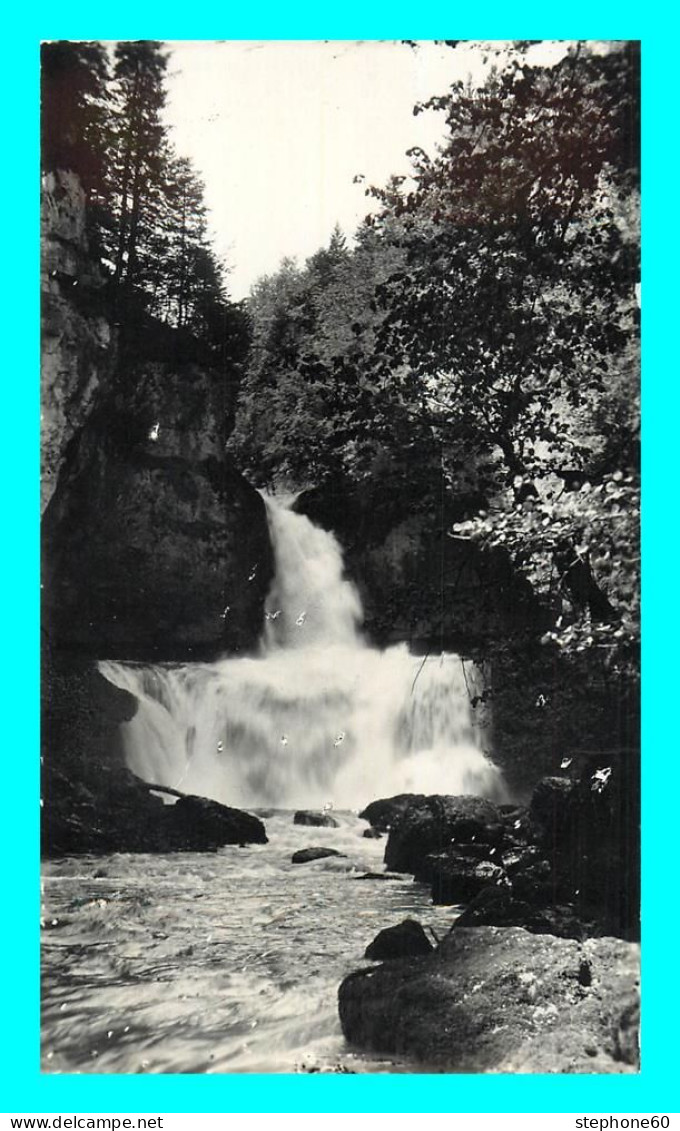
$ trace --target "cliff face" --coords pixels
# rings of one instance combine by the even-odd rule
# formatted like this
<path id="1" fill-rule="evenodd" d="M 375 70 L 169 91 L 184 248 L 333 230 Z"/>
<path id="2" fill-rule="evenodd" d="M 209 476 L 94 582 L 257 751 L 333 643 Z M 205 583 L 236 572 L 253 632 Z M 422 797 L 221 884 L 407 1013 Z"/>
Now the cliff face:
<path id="1" fill-rule="evenodd" d="M 98 392 L 110 377 L 114 361 L 111 327 L 100 309 L 101 278 L 89 255 L 85 224 L 85 196 L 75 173 L 58 171 L 44 174 L 41 201 L 41 514 L 54 492 L 67 445 L 91 412 Z"/>
<path id="2" fill-rule="evenodd" d="M 43 186 L 42 340 L 44 621 L 53 647 L 75 649 L 94 657 L 113 656 L 136 659 L 182 659 L 254 648 L 261 630 L 264 602 L 273 570 L 265 509 L 261 498 L 227 461 L 224 453 L 234 385 L 219 370 L 176 360 L 172 355 L 172 330 L 165 335 L 167 358 L 117 361 L 113 334 L 103 310 L 101 277 L 90 259 L 86 236 L 84 195 L 74 174 L 60 172 L 46 175 Z"/>
<path id="3" fill-rule="evenodd" d="M 264 602 L 273 570 L 265 507 L 259 495 L 224 457 L 233 406 L 237 374 L 182 360 L 175 330 L 147 321 L 153 342 L 141 334 L 134 358 L 123 361 L 108 309 L 103 278 L 87 246 L 85 196 L 75 174 L 57 171 L 43 178 L 41 291 L 42 297 L 41 396 L 42 400 L 43 620 L 42 730 L 43 850 L 48 853 L 205 847 L 205 836 L 169 826 L 180 808 L 163 806 L 125 768 L 118 728 L 136 712 L 136 700 L 110 685 L 95 669 L 98 658 L 185 660 L 255 648 L 264 618 Z M 219 843 L 248 840 L 240 826 L 235 834 L 221 829 Z"/>
<path id="4" fill-rule="evenodd" d="M 46 619 L 58 644 L 104 656 L 132 659 L 187 659 L 255 648 L 262 627 L 264 602 L 273 571 L 265 509 L 261 497 L 224 458 L 222 394 L 212 375 L 197 367 L 143 363 L 123 376 L 119 387 L 103 400 L 78 439 L 44 522 Z"/>

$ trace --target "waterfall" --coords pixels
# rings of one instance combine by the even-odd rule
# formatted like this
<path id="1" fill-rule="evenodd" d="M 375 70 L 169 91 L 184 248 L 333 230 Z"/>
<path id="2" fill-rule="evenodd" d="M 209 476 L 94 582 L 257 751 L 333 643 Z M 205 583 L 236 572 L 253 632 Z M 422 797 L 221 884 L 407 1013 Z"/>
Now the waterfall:
<path id="1" fill-rule="evenodd" d="M 275 561 L 275 577 L 267 600 L 260 654 L 252 657 L 228 658 L 211 663 L 148 665 L 102 661 L 99 670 L 115 685 L 131 692 L 139 702 L 137 714 L 122 729 L 128 765 L 144 780 L 207 796 L 235 806 L 317 807 L 329 803 L 338 808 L 357 808 L 376 798 L 402 792 L 472 794 L 500 798 L 503 793 L 502 776 L 483 751 L 473 721 L 470 694 L 476 673 L 455 654 L 414 658 L 403 644 L 381 651 L 369 646 L 361 636 L 362 605 L 354 585 L 345 578 L 341 550 L 334 536 L 272 500 L 266 500 Z"/>

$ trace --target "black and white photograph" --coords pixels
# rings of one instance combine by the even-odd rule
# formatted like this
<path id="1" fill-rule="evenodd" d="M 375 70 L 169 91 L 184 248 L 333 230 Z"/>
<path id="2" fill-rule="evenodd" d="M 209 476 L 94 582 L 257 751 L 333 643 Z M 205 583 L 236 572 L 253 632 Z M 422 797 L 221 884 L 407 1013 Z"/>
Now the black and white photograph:
<path id="1" fill-rule="evenodd" d="M 640 49 L 638 40 L 67 40 L 41 42 L 40 378 L 41 392 L 41 1073 L 46 1074 L 631 1074 L 640 1073 Z"/>

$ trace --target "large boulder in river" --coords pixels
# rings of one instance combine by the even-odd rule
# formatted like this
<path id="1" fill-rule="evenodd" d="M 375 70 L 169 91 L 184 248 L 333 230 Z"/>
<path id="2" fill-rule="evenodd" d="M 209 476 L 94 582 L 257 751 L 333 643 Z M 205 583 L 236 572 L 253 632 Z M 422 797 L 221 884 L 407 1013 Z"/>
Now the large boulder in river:
<path id="1" fill-rule="evenodd" d="M 372 828 L 381 832 L 389 831 L 390 827 L 398 818 L 402 817 L 407 808 L 416 803 L 424 803 L 427 795 L 408 793 L 404 793 L 388 798 L 379 799 L 371 802 L 359 813 L 359 817 L 368 821 Z"/>
<path id="2" fill-rule="evenodd" d="M 412 1057 L 422 1068 L 449 1072 L 624 1073 L 638 1071 L 638 1044 L 635 1024 L 639 981 L 639 947 L 612 937 L 584 941 L 532 934 L 519 928 L 483 927 L 453 930 L 429 956 L 392 961 L 376 968 L 357 971 L 344 980 L 339 991 L 340 1020 L 345 1038 L 355 1046 L 384 1054 Z"/>
<path id="3" fill-rule="evenodd" d="M 328 847 L 316 846 L 312 846 L 296 851 L 291 858 L 292 864 L 300 864 L 313 862 L 320 859 L 324 859 L 330 857 L 341 857 L 345 856 L 337 850 Z"/>
<path id="4" fill-rule="evenodd" d="M 199 796 L 187 795 L 178 799 L 175 804 L 165 807 L 165 829 L 167 836 L 168 850 L 207 851 L 228 845 L 267 844 L 267 838 L 264 825 L 256 816 Z"/>
<path id="5" fill-rule="evenodd" d="M 385 851 L 385 864 L 389 870 L 414 873 L 418 870 L 424 857 L 432 853 L 441 852 L 453 843 L 475 842 L 492 845 L 499 843 L 503 835 L 502 815 L 496 805 L 482 798 L 467 796 L 432 795 L 412 802 L 391 827 Z"/>
<path id="6" fill-rule="evenodd" d="M 299 810 L 294 815 L 293 824 L 311 827 L 326 827 L 335 828 L 339 827 L 339 822 L 328 813 L 305 810 Z"/>

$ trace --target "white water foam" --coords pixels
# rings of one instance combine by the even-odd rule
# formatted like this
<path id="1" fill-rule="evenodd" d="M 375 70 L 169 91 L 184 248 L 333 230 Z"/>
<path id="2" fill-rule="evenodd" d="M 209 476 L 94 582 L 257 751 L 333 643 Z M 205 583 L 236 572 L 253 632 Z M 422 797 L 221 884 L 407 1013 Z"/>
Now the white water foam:
<path id="1" fill-rule="evenodd" d="M 504 796 L 502 776 L 484 752 L 474 726 L 470 695 L 475 682 L 474 669 L 453 654 L 415 658 L 404 644 L 380 651 L 367 645 L 360 633 L 361 603 L 355 587 L 344 576 L 341 550 L 334 536 L 274 501 L 266 500 L 277 572 L 267 601 L 261 652 L 256 657 L 224 659 L 213 663 L 144 666 L 104 660 L 99 669 L 112 683 L 131 692 L 139 701 L 138 713 L 122 728 L 128 764 L 144 780 L 240 806 L 359 808 L 374 798 L 402 792 L 473 794 L 500 799 Z"/>

